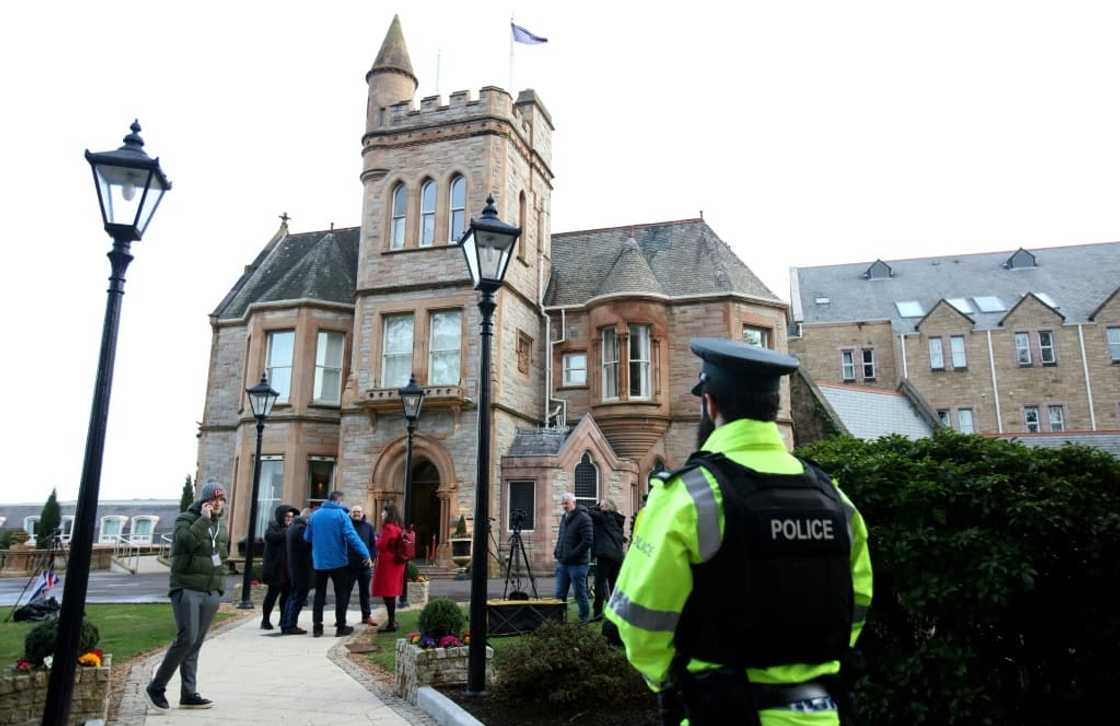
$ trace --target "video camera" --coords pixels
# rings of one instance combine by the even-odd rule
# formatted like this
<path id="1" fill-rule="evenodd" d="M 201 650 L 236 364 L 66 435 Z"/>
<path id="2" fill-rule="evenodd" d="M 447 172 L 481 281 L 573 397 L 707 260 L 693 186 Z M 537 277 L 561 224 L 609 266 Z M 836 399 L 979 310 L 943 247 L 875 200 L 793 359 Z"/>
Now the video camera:
<path id="1" fill-rule="evenodd" d="M 528 520 L 528 515 L 523 509 L 512 509 L 510 513 L 510 524 L 513 531 L 518 532 L 524 527 Z"/>

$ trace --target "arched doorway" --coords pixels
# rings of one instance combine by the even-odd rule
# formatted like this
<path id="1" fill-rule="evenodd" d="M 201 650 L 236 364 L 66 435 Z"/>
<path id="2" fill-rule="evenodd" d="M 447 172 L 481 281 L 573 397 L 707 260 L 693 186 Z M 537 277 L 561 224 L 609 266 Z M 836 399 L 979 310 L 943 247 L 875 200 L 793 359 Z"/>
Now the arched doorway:
<path id="1" fill-rule="evenodd" d="M 412 510 L 412 521 L 416 530 L 417 558 L 429 561 L 435 561 L 440 532 L 440 500 L 438 494 L 440 483 L 439 471 L 431 461 L 421 459 L 413 465 L 411 506 Z"/>

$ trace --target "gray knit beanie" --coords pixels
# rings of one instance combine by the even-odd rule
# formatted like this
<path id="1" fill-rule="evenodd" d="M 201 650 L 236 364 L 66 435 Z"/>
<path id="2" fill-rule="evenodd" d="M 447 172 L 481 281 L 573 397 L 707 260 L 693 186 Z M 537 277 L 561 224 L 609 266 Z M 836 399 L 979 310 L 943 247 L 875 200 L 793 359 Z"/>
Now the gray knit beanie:
<path id="1" fill-rule="evenodd" d="M 207 502 L 217 498 L 226 498 L 226 493 L 221 484 L 214 479 L 208 479 L 202 488 L 199 495 L 198 501 Z"/>

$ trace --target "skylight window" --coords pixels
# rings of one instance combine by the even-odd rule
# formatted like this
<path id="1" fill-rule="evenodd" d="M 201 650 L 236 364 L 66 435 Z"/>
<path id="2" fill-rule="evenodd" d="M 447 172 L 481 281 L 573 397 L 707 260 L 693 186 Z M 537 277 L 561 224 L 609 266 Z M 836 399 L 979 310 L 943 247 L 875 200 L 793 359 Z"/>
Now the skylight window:
<path id="1" fill-rule="evenodd" d="M 1001 299 L 995 296 L 975 296 L 973 299 L 980 311 L 986 313 L 997 312 L 1001 312 L 1007 309 Z"/>
<path id="2" fill-rule="evenodd" d="M 967 298 L 959 297 L 949 298 L 948 297 L 947 302 L 960 312 L 964 314 L 970 314 L 974 312 L 973 308 L 968 302 Z"/>
<path id="3" fill-rule="evenodd" d="M 1033 294 L 1049 306 L 1055 309 L 1059 307 L 1056 302 L 1048 293 L 1040 292 L 1034 292 Z"/>
<path id="4" fill-rule="evenodd" d="M 819 296 L 815 298 L 815 304 L 820 305 L 825 305 L 830 304 L 830 297 Z"/>
<path id="5" fill-rule="evenodd" d="M 900 316 L 904 318 L 910 318 L 921 317 L 925 314 L 919 301 L 902 301 L 895 303 Z"/>

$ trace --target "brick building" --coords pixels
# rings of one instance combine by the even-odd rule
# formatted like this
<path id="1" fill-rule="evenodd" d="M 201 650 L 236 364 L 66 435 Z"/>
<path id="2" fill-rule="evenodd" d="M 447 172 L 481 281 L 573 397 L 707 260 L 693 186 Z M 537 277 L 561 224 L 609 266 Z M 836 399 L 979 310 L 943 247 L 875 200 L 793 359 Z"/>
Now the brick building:
<path id="1" fill-rule="evenodd" d="M 823 387 L 867 387 L 897 391 L 909 397 L 920 412 L 928 411 L 935 422 L 961 431 L 1020 437 L 1029 444 L 1032 437 L 1085 433 L 1078 440 L 1093 441 L 1093 436 L 1108 437 L 1120 431 L 1120 243 L 1088 245 L 801 268 L 791 269 L 792 332 L 788 349 L 800 358 L 808 379 Z"/>
<path id="2" fill-rule="evenodd" d="M 275 503 L 312 504 L 336 487 L 375 514 L 384 502 L 402 499 L 405 477 L 405 429 L 397 390 L 414 374 L 427 393 L 414 444 L 412 507 L 421 550 L 441 565 L 449 563 L 449 534 L 461 514 L 473 525 L 478 411 L 479 312 L 461 253 L 454 244 L 492 192 L 502 218 L 523 228 L 495 313 L 490 507 L 499 539 L 508 535 L 511 509 L 528 514 L 525 539 L 537 564 L 549 564 L 564 490 L 590 502 L 611 497 L 628 516 L 640 503 L 650 472 L 682 463 L 693 446 L 699 409 L 688 391 L 699 369 L 686 344 L 694 335 L 728 335 L 785 351 L 787 309 L 700 219 L 558 234 L 551 233 L 552 119 L 534 90 L 514 96 L 495 86 L 412 103 L 418 86 L 396 18 L 367 77 L 369 92 L 361 181 L 364 191 L 360 227 L 296 233 L 283 224 L 211 315 L 213 338 L 204 416 L 199 433 L 198 480 L 230 481 L 233 540 L 246 536 L 256 429 L 243 390 L 265 374 L 281 395 L 264 434 L 258 533 Z M 789 409 L 782 409 L 782 425 L 789 431 Z"/>

